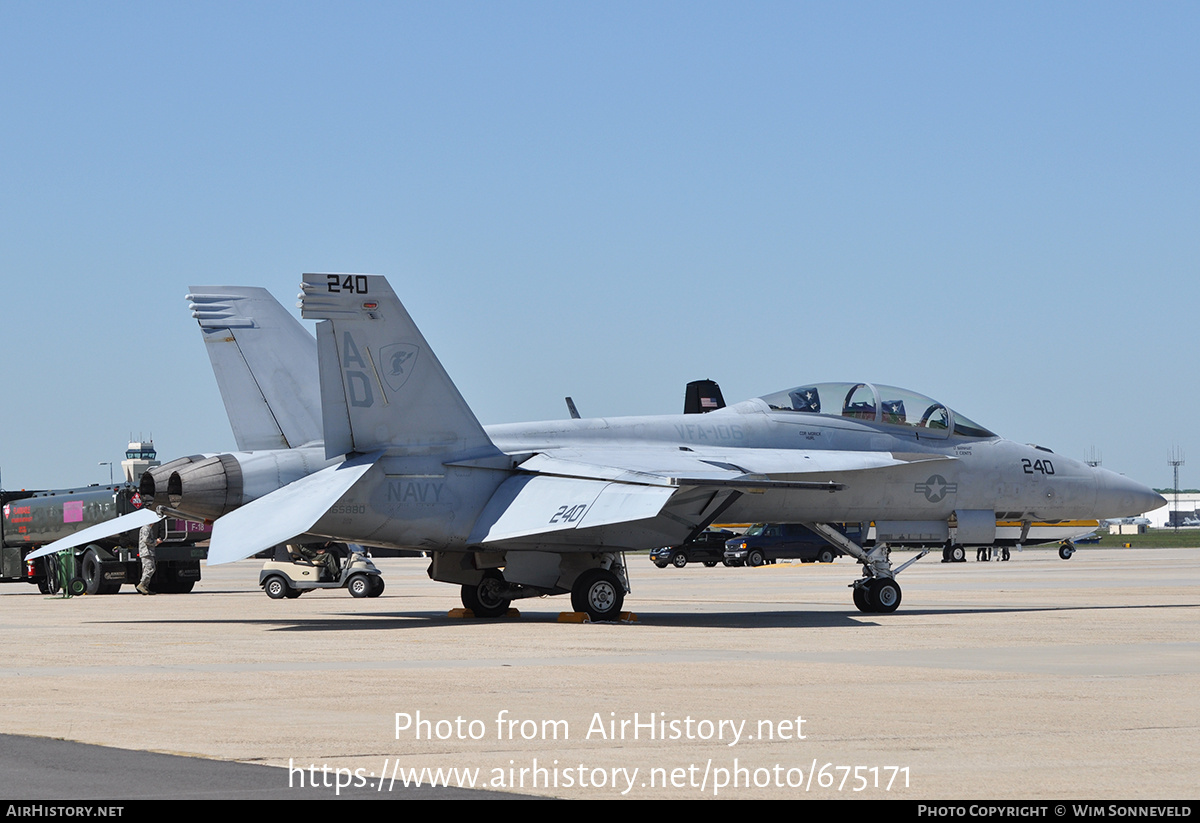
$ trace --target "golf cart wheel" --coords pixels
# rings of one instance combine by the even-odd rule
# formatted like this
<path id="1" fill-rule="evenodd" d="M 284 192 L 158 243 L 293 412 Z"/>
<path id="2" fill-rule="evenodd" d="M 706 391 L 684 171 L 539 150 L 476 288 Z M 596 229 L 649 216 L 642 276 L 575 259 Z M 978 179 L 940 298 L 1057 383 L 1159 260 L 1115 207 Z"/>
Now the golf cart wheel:
<path id="1" fill-rule="evenodd" d="M 367 597 L 370 593 L 372 586 L 367 576 L 361 574 L 357 574 L 350 578 L 346 585 L 352 597 L 357 598 L 362 598 Z"/>

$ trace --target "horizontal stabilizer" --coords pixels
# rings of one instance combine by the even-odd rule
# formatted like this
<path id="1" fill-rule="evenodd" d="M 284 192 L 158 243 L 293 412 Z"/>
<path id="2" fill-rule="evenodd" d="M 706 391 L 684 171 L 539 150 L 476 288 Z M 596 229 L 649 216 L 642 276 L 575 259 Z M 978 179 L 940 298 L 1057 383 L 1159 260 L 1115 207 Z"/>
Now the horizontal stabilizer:
<path id="1" fill-rule="evenodd" d="M 161 517 L 151 509 L 144 509 L 83 529 L 69 536 L 53 542 L 27 555 L 25 559 L 34 559 L 48 555 L 64 549 L 72 548 L 92 542 L 128 532 L 159 521 Z"/>
<path id="2" fill-rule="evenodd" d="M 238 508 L 214 522 L 208 555 L 208 566 L 240 560 L 305 533 L 374 465 L 380 454 L 375 453 L 358 457 L 307 476 Z"/>

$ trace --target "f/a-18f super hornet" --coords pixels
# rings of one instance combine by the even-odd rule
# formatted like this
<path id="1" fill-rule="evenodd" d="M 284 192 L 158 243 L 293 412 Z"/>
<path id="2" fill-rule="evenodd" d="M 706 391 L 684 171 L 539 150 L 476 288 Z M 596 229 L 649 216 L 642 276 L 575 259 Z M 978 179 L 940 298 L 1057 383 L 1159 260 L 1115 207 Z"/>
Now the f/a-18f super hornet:
<path id="1" fill-rule="evenodd" d="M 1097 518 L 1140 513 L 1163 503 L 1153 490 L 1108 471 L 1038 448 L 1008 442 L 943 404 L 910 391 L 865 383 L 808 384 L 698 415 L 586 419 L 482 427 L 385 279 L 374 275 L 310 274 L 303 277 L 302 316 L 316 321 L 324 458 L 335 463 L 239 506 L 252 479 L 240 462 L 241 479 L 185 467 L 167 479 L 172 508 L 216 519 L 208 562 L 233 561 L 302 535 L 430 552 L 432 579 L 461 585 L 463 604 L 480 615 L 502 615 L 516 598 L 570 592 L 575 609 L 602 620 L 617 617 L 629 586 L 622 552 L 682 542 L 717 520 L 803 522 L 862 564 L 863 577 L 853 582 L 854 602 L 864 612 L 889 612 L 899 605 L 901 594 L 888 545 L 927 545 L 992 543 L 998 518 L 1026 522 Z M 875 522 L 875 545 L 868 550 L 847 539 L 834 523 Z"/>
<path id="2" fill-rule="evenodd" d="M 516 598 L 570 592 L 574 608 L 600 620 L 618 617 L 629 585 L 622 552 L 680 543 L 717 521 L 802 522 L 861 563 L 864 575 L 852 583 L 854 603 L 863 612 L 891 612 L 900 604 L 901 593 L 889 546 L 991 545 L 998 519 L 1027 523 L 1133 515 L 1163 504 L 1154 491 L 1107 470 L 1003 439 L 938 401 L 910 391 L 865 383 L 807 384 L 700 415 L 581 419 L 482 427 L 384 278 L 371 275 L 305 274 L 300 303 L 303 317 L 316 320 L 323 447 L 286 438 L 289 449 L 188 458 L 156 470 L 172 509 L 215 521 L 209 555 L 212 564 L 240 559 L 280 543 L 325 539 L 430 552 L 432 579 L 460 585 L 463 604 L 482 617 L 503 614 Z M 868 549 L 848 539 L 836 523 L 875 523 L 875 544 Z"/>

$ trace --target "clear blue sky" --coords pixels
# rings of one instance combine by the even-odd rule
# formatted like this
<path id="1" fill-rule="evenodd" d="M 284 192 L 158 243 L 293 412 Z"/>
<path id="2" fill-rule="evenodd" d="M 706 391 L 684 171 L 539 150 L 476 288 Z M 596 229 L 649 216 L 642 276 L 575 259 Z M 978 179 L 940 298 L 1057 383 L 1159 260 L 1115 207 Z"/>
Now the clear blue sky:
<path id="1" fill-rule="evenodd" d="M 0 470 L 5 488 L 61 486 L 108 480 L 98 461 L 120 459 L 129 434 L 153 434 L 162 459 L 235 447 L 185 295 L 190 284 L 264 285 L 290 305 L 304 270 L 386 274 L 484 424 L 564 416 L 567 393 L 587 416 L 678 412 L 687 379 L 716 378 L 731 401 L 811 381 L 853 379 L 900 385 L 934 396 L 1007 437 L 1082 458 L 1099 449 L 1105 466 L 1156 486 L 1169 485 L 1168 452 L 1184 449 L 1183 486 L 1200 486 L 1195 360 L 1200 261 L 1200 3 L 1110 3 L 294 2 L 48 3 L 13 0 L 0 4 L 0 326 L 4 356 Z"/>

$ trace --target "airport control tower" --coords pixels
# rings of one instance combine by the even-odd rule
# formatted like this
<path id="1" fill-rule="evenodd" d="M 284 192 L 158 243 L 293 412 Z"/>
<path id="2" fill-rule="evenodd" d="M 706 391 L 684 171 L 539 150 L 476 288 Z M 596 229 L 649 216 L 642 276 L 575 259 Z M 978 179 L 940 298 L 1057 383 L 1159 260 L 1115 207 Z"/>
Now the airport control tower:
<path id="1" fill-rule="evenodd" d="M 157 458 L 152 439 L 142 441 L 133 441 L 129 442 L 126 453 L 126 459 L 121 463 L 126 481 L 136 487 L 140 481 L 142 474 L 149 469 L 162 464 Z"/>

